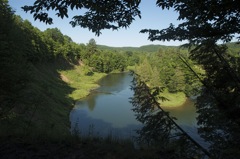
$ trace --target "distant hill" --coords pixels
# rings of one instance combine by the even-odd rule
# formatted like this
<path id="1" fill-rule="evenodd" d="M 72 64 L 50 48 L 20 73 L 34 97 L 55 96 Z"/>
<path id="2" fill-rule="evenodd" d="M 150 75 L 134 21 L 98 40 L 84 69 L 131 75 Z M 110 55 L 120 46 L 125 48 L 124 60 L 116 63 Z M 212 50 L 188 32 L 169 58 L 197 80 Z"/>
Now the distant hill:
<path id="1" fill-rule="evenodd" d="M 236 57 L 240 57 L 240 44 L 238 43 L 237 45 L 237 42 L 233 42 L 235 43 L 229 43 L 227 44 L 229 51 L 229 53 L 235 56 Z"/>
<path id="2" fill-rule="evenodd" d="M 171 48 L 178 48 L 178 46 L 173 46 L 157 45 L 146 45 L 138 47 L 112 47 L 104 45 L 98 45 L 98 48 L 102 50 L 110 50 L 121 51 L 125 52 L 126 51 L 141 52 L 156 52 L 160 49 L 164 49 L 163 50 Z"/>
<path id="3" fill-rule="evenodd" d="M 230 42 L 232 43 L 227 43 L 227 45 L 228 47 L 240 49 L 240 42 Z"/>
<path id="4" fill-rule="evenodd" d="M 138 47 L 114 47 L 103 45 L 98 45 L 98 48 L 101 50 L 111 50 L 121 52 L 131 51 L 134 52 L 156 52 L 160 49 L 165 50 L 170 48 L 172 49 L 176 49 L 180 47 L 178 46 L 174 46 L 158 45 L 146 45 Z M 240 53 L 240 44 L 236 44 L 236 42 L 231 42 L 233 43 L 227 43 L 227 45 L 229 49 L 232 52 L 236 53 L 236 52 Z"/>

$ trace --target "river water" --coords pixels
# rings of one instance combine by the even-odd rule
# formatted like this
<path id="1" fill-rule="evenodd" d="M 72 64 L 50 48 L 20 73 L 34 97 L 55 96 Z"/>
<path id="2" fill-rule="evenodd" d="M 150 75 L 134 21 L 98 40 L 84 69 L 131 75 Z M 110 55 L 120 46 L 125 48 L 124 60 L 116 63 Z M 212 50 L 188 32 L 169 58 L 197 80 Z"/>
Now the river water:
<path id="1" fill-rule="evenodd" d="M 133 96 L 133 92 L 130 88 L 132 77 L 127 73 L 119 73 L 115 74 L 110 74 L 103 78 L 98 82 L 100 87 L 92 92 L 89 96 L 77 102 L 74 108 L 70 113 L 71 129 L 72 131 L 76 131 L 83 135 L 91 135 L 106 136 L 110 135 L 121 138 L 129 138 L 135 134 L 135 130 L 141 127 L 141 123 L 136 120 L 134 114 L 135 113 L 131 110 L 133 106 L 129 103 L 130 99 L 129 98 Z"/>
<path id="2" fill-rule="evenodd" d="M 103 136 L 105 137 L 110 135 L 121 138 L 127 138 L 131 137 L 135 135 L 135 130 L 141 128 L 141 123 L 136 120 L 129 98 L 133 96 L 133 92 L 130 88 L 132 77 L 129 73 L 120 73 L 116 74 L 110 74 L 100 80 L 99 83 L 100 87 L 92 92 L 89 96 L 77 102 L 74 108 L 70 113 L 71 129 L 73 131 L 81 134 L 82 135 L 92 135 Z M 175 117 L 179 120 L 175 121 L 191 136 L 201 144 L 202 140 L 197 134 L 196 121 L 196 116 L 197 116 L 193 101 L 189 99 L 180 107 L 168 108 L 162 108 L 165 110 L 170 112 L 170 115 Z"/>

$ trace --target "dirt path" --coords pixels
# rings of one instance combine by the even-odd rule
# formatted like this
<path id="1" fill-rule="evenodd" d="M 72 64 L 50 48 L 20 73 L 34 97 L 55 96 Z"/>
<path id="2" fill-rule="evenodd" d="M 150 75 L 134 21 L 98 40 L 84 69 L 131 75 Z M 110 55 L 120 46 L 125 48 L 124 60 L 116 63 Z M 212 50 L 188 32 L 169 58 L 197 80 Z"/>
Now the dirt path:
<path id="1" fill-rule="evenodd" d="M 69 83 L 71 82 L 65 75 L 61 74 L 60 75 L 61 78 L 64 82 Z"/>

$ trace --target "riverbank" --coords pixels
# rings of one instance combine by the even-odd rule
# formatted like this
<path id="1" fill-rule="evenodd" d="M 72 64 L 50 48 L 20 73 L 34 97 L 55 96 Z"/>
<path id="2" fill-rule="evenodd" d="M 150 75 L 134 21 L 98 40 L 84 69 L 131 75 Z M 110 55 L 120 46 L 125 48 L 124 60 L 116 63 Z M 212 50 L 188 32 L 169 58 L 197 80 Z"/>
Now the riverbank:
<path id="1" fill-rule="evenodd" d="M 26 104 L 27 110 L 21 110 L 19 106 L 15 113 L 22 111 L 21 115 L 14 114 L 11 116 L 7 116 L 3 119 L 0 120 L 0 154 L 1 158 L 53 158 L 51 157 L 60 158 L 105 158 L 103 159 L 114 158 L 120 159 L 127 158 L 140 158 L 139 153 L 134 147 L 131 141 L 117 140 L 114 138 L 109 137 L 105 139 L 88 137 L 84 138 L 70 134 L 69 114 L 73 107 L 75 101 L 88 95 L 92 89 L 93 89 L 99 86 L 95 83 L 104 76 L 107 74 L 102 73 L 86 73 L 86 68 L 79 65 L 73 65 L 60 61 L 62 62 L 50 63 L 40 63 L 32 66 L 31 69 L 33 78 L 30 83 L 30 86 L 22 94 L 28 99 Z M 124 154 L 123 152 L 128 152 Z"/>
<path id="2" fill-rule="evenodd" d="M 27 86 L 21 91 L 20 101 L 12 111 L 12 112 L 0 119 L 0 137 L 5 139 L 14 138 L 24 140 L 42 140 L 46 141 L 51 140 L 60 140 L 66 137 L 71 135 L 69 130 L 70 126 L 69 118 L 69 114 L 72 109 L 74 105 L 74 100 L 68 96 L 72 91 L 73 93 L 73 88 L 63 81 L 62 81 L 58 70 L 70 70 L 74 68 L 69 62 L 62 59 L 60 59 L 53 62 L 31 64 L 29 68 L 31 72 L 31 76 L 26 77 L 29 81 Z"/>
<path id="3" fill-rule="evenodd" d="M 169 100 L 163 101 L 158 101 L 162 107 L 179 107 L 185 103 L 187 99 L 186 95 L 182 92 L 172 93 L 170 93 L 166 90 L 165 90 L 161 93 L 159 94 L 167 99 Z"/>
<path id="4" fill-rule="evenodd" d="M 97 83 L 98 80 L 107 75 L 106 73 L 100 73 L 94 72 L 88 73 L 88 68 L 85 66 L 75 65 L 73 69 L 69 70 L 60 71 L 59 73 L 61 74 L 62 80 L 68 84 L 69 84 L 70 87 L 74 89 L 69 95 L 69 97 L 73 99 L 75 101 L 85 97 L 88 96 L 91 91 L 91 90 L 95 89 L 100 86 Z"/>
<path id="5" fill-rule="evenodd" d="M 69 114 L 77 100 L 87 96 L 91 90 L 100 86 L 96 82 L 107 74 L 90 72 L 88 68 L 80 65 L 74 65 L 67 61 L 60 59 L 50 63 L 40 63 L 31 65 L 31 73 L 32 77 L 27 88 L 21 94 L 23 103 L 20 104 L 14 111 L 14 113 L 0 120 L 0 137 L 8 139 L 11 135 L 11 138 L 30 138 L 37 141 L 39 139 L 48 141 L 53 139 L 60 140 L 66 137 L 71 136 L 70 129 Z"/>
<path id="6" fill-rule="evenodd" d="M 29 101 L 34 97 L 34 109 L 27 114 L 24 119 L 21 115 L 14 120 L 12 116 L 10 122 L 5 122 L 5 128 L 2 124 L 4 121 L 0 124 L 0 134 L 5 130 L 4 136 L 0 135 L 0 154 L 1 158 L 71 158 L 88 159 L 99 158 L 106 159 L 113 158 L 117 159 L 132 158 L 156 158 L 160 156 L 167 158 L 167 156 L 172 156 L 175 149 L 171 147 L 163 151 L 153 148 L 146 148 L 136 149 L 131 141 L 126 141 L 114 138 L 110 135 L 105 139 L 101 138 L 94 138 L 91 136 L 84 138 L 70 134 L 69 127 L 69 113 L 71 110 L 75 101 L 88 95 L 92 89 L 93 89 L 99 86 L 95 83 L 107 74 L 99 73 L 86 73 L 85 68 L 81 66 L 72 65 L 59 67 L 58 64 L 40 64 L 32 67 L 32 73 L 35 77 L 31 84 L 31 90 L 34 91 L 27 94 L 26 95 Z"/>

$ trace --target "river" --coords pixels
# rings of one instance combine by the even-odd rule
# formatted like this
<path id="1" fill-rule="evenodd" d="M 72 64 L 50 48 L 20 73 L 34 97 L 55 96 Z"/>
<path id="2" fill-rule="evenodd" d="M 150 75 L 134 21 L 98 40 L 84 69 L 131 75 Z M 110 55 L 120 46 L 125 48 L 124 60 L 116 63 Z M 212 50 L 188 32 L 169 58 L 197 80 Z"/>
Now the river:
<path id="1" fill-rule="evenodd" d="M 130 99 L 129 98 L 133 96 L 133 92 L 130 88 L 132 77 L 127 73 L 118 73 L 114 74 L 110 74 L 103 78 L 98 82 L 100 87 L 92 92 L 89 96 L 77 102 L 74 108 L 70 113 L 71 129 L 72 131 L 76 131 L 83 135 L 90 135 L 105 136 L 111 135 L 116 137 L 125 138 L 123 137 L 129 138 L 135 134 L 135 130 L 141 127 L 141 123 L 136 120 L 134 114 L 135 113 L 131 110 L 133 106 L 129 103 Z"/>
<path id="2" fill-rule="evenodd" d="M 131 137 L 135 135 L 135 130 L 141 128 L 141 123 L 136 120 L 134 113 L 132 110 L 132 106 L 129 98 L 133 96 L 133 92 L 130 88 L 132 77 L 129 73 L 120 73 L 116 74 L 110 74 L 100 80 L 99 83 L 100 87 L 92 92 L 89 96 L 77 102 L 74 108 L 70 114 L 71 130 L 86 136 L 88 135 L 103 136 L 109 136 L 109 135 L 121 138 L 127 137 L 127 138 Z M 165 110 L 170 112 L 170 115 L 175 117 L 179 120 L 175 121 L 191 136 L 201 144 L 202 140 L 197 134 L 196 121 L 196 109 L 192 100 L 188 99 L 183 105 L 179 107 L 169 108 L 162 108 Z"/>

